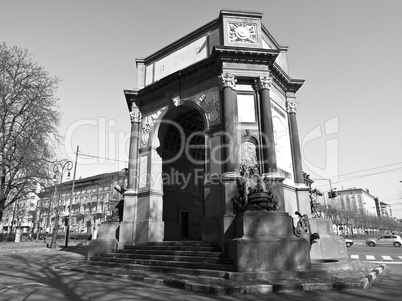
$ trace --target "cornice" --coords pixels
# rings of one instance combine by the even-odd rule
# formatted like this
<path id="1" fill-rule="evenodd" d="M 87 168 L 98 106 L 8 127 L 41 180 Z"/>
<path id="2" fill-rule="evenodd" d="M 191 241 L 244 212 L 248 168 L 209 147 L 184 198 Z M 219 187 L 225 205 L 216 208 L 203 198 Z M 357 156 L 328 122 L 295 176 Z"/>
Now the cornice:
<path id="1" fill-rule="evenodd" d="M 214 46 L 213 51 L 211 57 L 214 59 L 218 58 L 223 61 L 229 62 L 263 64 L 267 64 L 271 67 L 280 52 L 279 50 L 270 49 L 254 48 L 237 47 L 229 46 Z"/>
<path id="2" fill-rule="evenodd" d="M 288 74 L 276 63 L 273 64 L 272 72 L 274 80 L 283 90 L 287 92 L 291 92 L 295 93 L 302 86 L 305 81 L 306 80 L 298 79 L 294 79 L 290 78 Z"/>
<path id="3" fill-rule="evenodd" d="M 135 90 L 124 90 L 125 98 L 126 98 L 126 102 L 128 106 L 128 109 L 131 113 L 132 107 L 132 103 L 136 101 L 135 100 L 138 94 L 138 89 L 133 89 Z"/>

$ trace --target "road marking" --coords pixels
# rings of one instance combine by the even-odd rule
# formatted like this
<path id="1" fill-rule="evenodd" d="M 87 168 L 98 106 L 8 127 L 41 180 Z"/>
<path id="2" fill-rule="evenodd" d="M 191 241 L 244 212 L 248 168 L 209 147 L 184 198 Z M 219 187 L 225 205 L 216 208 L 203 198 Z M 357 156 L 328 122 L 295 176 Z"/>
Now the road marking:
<path id="1" fill-rule="evenodd" d="M 394 260 L 389 256 L 380 256 L 384 259 L 382 260 Z"/>
<path id="2" fill-rule="evenodd" d="M 366 255 L 366 259 L 369 260 L 375 260 L 375 256 L 371 255 Z"/>
<path id="3" fill-rule="evenodd" d="M 376 263 L 383 264 L 381 263 L 388 264 L 402 264 L 402 262 L 396 262 L 392 261 L 394 262 L 386 261 L 366 261 L 364 262 Z"/>
<path id="4" fill-rule="evenodd" d="M 354 259 L 359 259 L 359 255 L 351 255 L 351 258 Z"/>

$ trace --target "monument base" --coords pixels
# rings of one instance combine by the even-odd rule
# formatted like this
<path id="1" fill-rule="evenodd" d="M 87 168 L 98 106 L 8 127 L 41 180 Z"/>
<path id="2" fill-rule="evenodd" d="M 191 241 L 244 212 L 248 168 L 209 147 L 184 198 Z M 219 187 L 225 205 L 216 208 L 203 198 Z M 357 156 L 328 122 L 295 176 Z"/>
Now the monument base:
<path id="1" fill-rule="evenodd" d="M 316 232 L 319 234 L 320 238 L 317 243 L 312 244 L 310 255 L 313 268 L 320 269 L 342 269 L 348 266 L 347 259 L 347 253 L 345 241 L 343 237 L 340 237 L 333 234 L 333 225 L 331 220 L 322 218 L 312 218 L 309 220 L 312 233 Z"/>
<path id="2" fill-rule="evenodd" d="M 118 222 L 104 222 L 100 225 L 98 238 L 90 241 L 89 243 L 89 247 L 87 255 L 87 261 L 92 257 L 101 255 L 102 253 L 106 253 L 112 250 L 117 249 L 119 227 L 120 223 Z"/>
<path id="3" fill-rule="evenodd" d="M 297 271 L 308 270 L 311 268 L 310 255 L 310 242 L 304 238 L 296 237 L 293 232 L 293 219 L 285 212 L 267 212 L 257 211 L 255 212 L 247 212 L 237 215 L 235 221 L 237 238 L 230 241 L 228 245 L 229 256 L 234 260 L 238 272 L 280 271 Z"/>

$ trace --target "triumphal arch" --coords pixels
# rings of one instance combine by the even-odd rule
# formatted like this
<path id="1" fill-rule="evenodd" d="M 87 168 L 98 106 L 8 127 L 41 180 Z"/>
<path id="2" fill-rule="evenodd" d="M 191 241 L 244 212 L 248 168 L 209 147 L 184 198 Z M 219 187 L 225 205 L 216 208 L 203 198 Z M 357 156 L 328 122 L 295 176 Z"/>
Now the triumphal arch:
<path id="1" fill-rule="evenodd" d="M 309 188 L 304 184 L 296 116 L 296 93 L 305 81 L 293 78 L 288 74 L 287 47 L 279 45 L 261 22 L 262 14 L 257 12 L 222 10 L 218 18 L 146 58 L 136 59 L 136 88 L 124 91 L 131 119 L 131 135 L 129 151 L 129 183 L 124 195 L 124 213 L 119 232 L 119 247 L 148 242 L 194 240 L 218 243 L 234 257 L 268 247 L 272 241 L 285 241 L 284 249 L 297 249 L 301 238 L 294 236 L 288 225 L 289 220 L 293 226 L 299 218 L 295 213 L 310 214 Z M 275 197 L 264 203 L 264 193 Z M 241 181 L 245 177 L 257 180 L 253 183 Z M 308 253 L 308 246 L 300 248 L 304 254 Z M 266 221 L 259 220 L 260 216 L 270 216 Z"/>

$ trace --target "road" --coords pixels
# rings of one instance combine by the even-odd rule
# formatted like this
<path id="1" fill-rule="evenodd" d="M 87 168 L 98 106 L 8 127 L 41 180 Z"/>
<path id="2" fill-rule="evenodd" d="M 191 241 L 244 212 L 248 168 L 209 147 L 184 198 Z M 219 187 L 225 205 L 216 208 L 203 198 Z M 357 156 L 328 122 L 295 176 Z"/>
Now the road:
<path id="1" fill-rule="evenodd" d="M 354 245 L 349 248 L 347 248 L 349 260 L 354 260 L 369 261 L 371 262 L 384 263 L 388 265 L 402 265 L 402 247 L 384 246 L 369 247 L 365 244 L 363 240 L 358 240 L 354 242 Z"/>
<path id="2" fill-rule="evenodd" d="M 381 275 L 368 290 L 356 289 L 345 291 L 315 291 L 311 292 L 303 291 L 272 293 L 265 295 L 253 295 L 219 296 L 200 294 L 179 289 L 171 288 L 152 283 L 147 283 L 95 275 L 88 275 L 76 272 L 53 269 L 54 264 L 61 263 L 67 260 L 81 259 L 84 255 L 77 252 L 69 252 L 46 249 L 42 251 L 33 253 L 5 254 L 0 255 L 0 301 L 31 301 L 38 300 L 79 301 L 94 300 L 98 301 L 127 300 L 147 300 L 154 301 L 165 300 L 169 301 L 182 300 L 207 301 L 218 300 L 226 301 L 249 300 L 312 300 L 316 301 L 323 300 L 382 300 L 389 301 L 399 300 L 402 293 L 402 264 L 394 264 Z M 354 254 L 367 255 L 373 254 L 373 249 L 356 244 L 348 249 L 349 257 Z M 378 251 L 392 249 L 383 248 Z"/>

